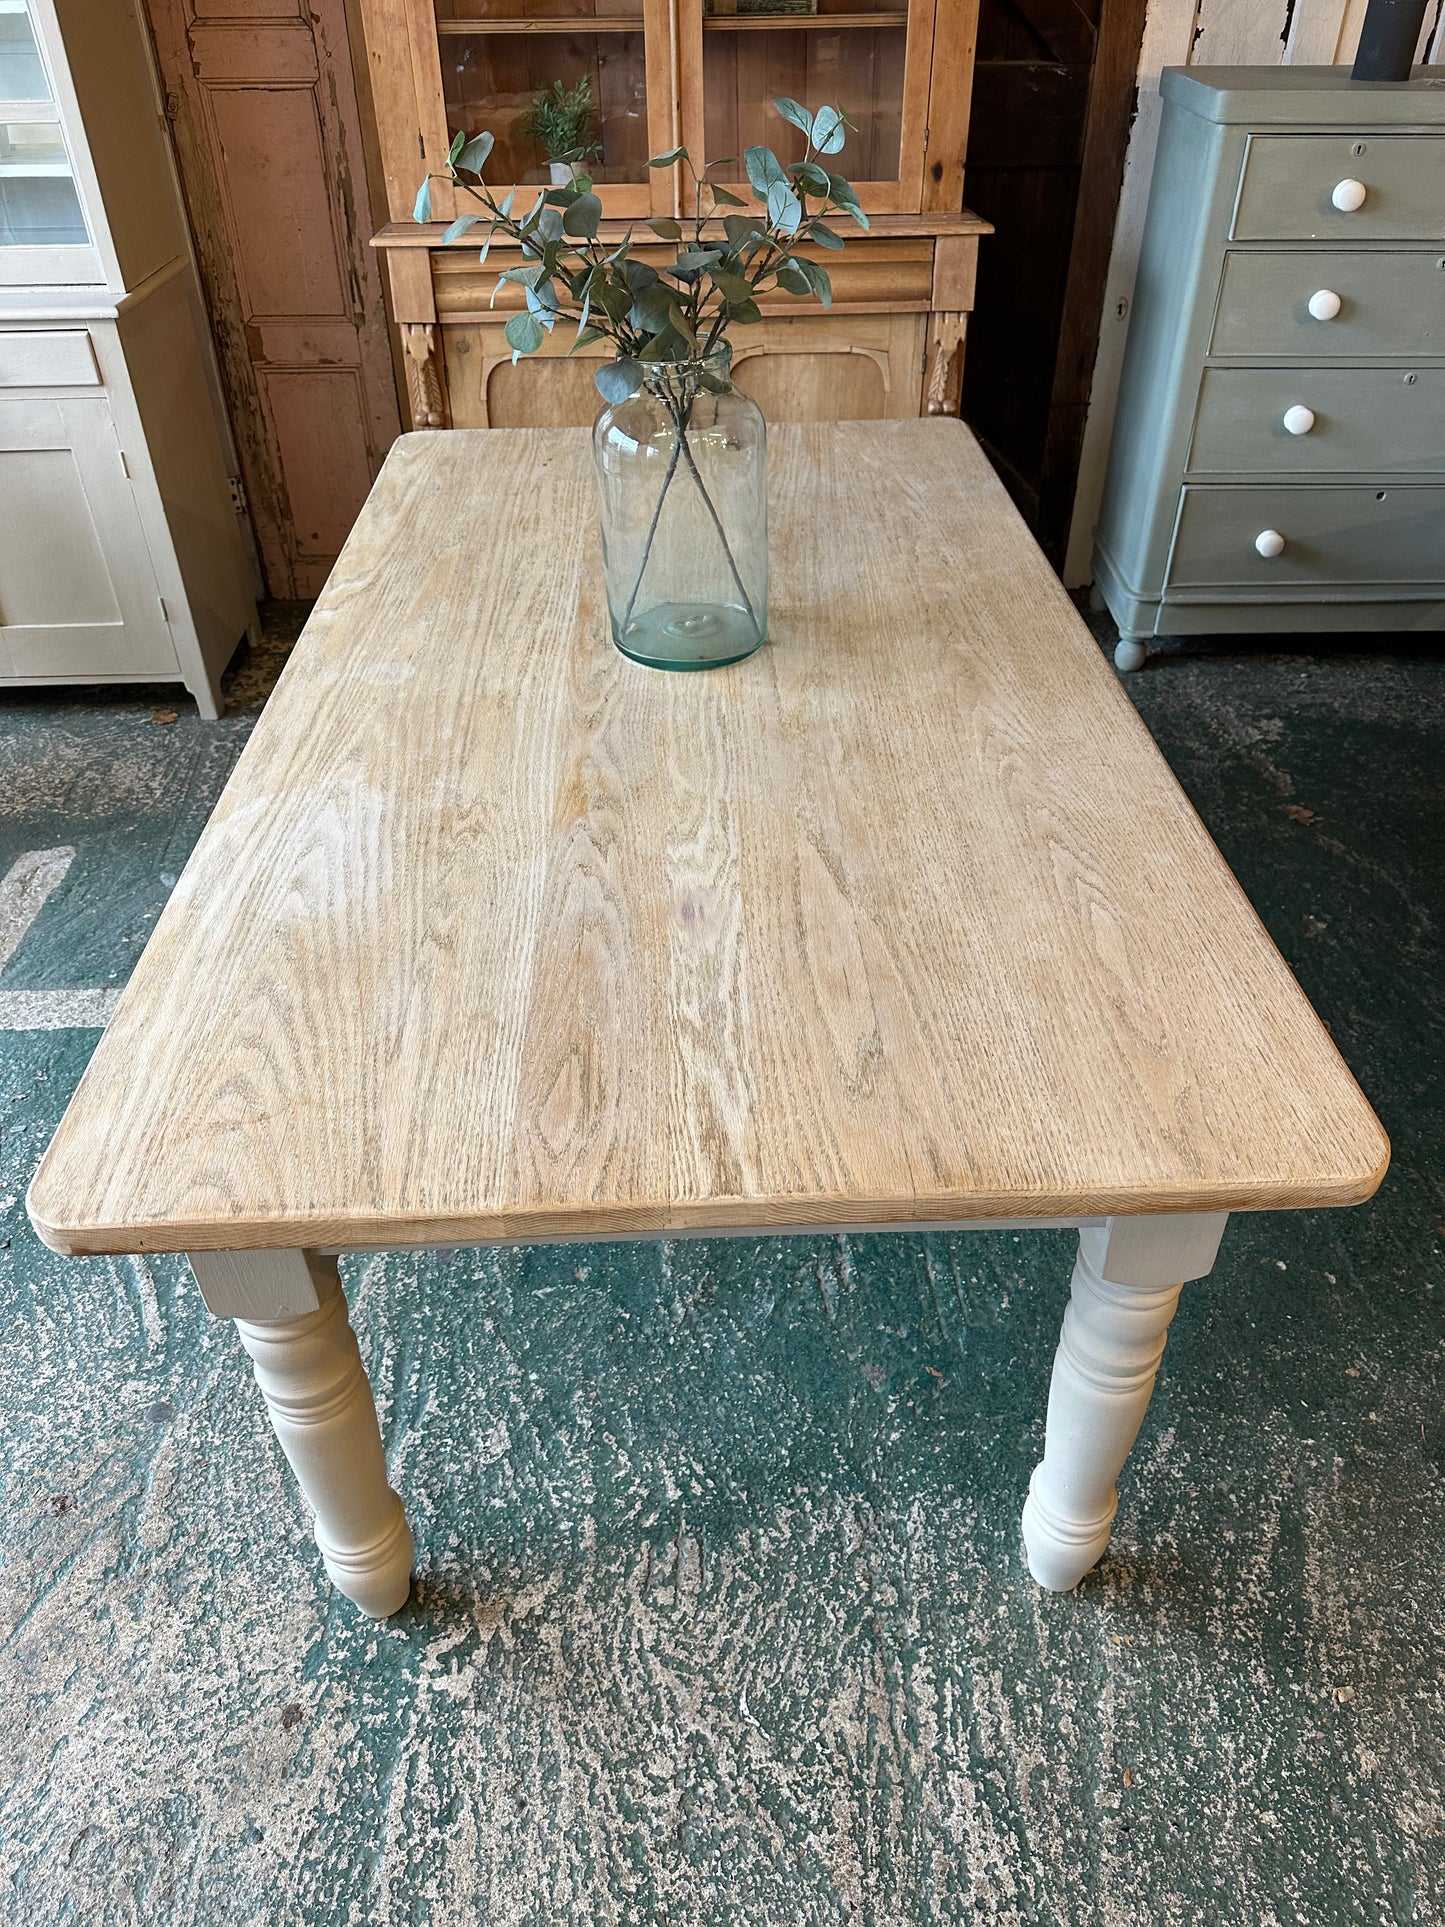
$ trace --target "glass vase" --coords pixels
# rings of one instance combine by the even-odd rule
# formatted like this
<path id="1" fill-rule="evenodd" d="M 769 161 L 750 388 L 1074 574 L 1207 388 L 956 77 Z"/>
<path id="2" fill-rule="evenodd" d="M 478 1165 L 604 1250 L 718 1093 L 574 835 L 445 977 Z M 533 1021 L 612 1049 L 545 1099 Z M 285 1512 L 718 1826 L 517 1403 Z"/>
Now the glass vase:
<path id="1" fill-rule="evenodd" d="M 753 653 L 766 637 L 767 574 L 766 427 L 759 407 L 731 383 L 726 352 L 695 361 L 646 364 L 642 387 L 626 401 L 606 406 L 596 420 L 593 437 L 609 612 L 614 642 L 631 659 L 660 669 L 695 670 L 736 662 Z"/>

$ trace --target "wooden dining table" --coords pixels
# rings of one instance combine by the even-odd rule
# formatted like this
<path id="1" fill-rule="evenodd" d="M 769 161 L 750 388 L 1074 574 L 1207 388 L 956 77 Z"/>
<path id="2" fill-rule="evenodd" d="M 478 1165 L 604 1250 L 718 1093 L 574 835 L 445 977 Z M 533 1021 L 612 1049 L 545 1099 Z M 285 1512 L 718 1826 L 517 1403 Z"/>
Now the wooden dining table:
<path id="1" fill-rule="evenodd" d="M 667 674 L 630 663 L 610 643 L 584 430 L 416 433 L 398 440 L 97 1048 L 28 1194 L 39 1236 L 63 1254 L 185 1252 L 209 1310 L 236 1323 L 335 1584 L 370 1615 L 393 1613 L 407 1598 L 414 1550 L 338 1278 L 336 1253 L 410 1246 L 1076 1226 L 1080 1242 L 1049 1395 L 1046 1443 L 1022 1512 L 1027 1563 L 1041 1586 L 1071 1589 L 1106 1549 L 1123 1462 L 1141 1425 L 1182 1284 L 1210 1273 L 1229 1212 L 1357 1205 L 1377 1189 L 1389 1149 L 1372 1111 L 966 427 L 951 420 L 777 426 L 771 431 L 771 638 L 751 660 L 705 674 Z M 1019 1425 L 1041 1390 L 1020 1379 Z"/>

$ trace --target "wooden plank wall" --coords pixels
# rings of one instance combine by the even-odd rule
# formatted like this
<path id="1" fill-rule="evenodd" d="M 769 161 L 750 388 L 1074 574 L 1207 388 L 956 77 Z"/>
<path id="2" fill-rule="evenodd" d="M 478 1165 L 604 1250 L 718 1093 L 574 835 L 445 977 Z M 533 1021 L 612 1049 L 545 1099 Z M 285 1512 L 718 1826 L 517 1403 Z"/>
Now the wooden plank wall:
<path id="1" fill-rule="evenodd" d="M 1091 544 L 1101 496 L 1160 116 L 1159 75 L 1167 66 L 1245 64 L 1333 64 L 1353 61 L 1366 0 L 1150 0 L 1141 50 L 1136 108 L 1116 222 L 1065 571 L 1068 586 L 1082 586 L 1091 580 Z M 1418 59 L 1445 65 L 1445 0 L 1436 0 L 1428 9 Z"/>

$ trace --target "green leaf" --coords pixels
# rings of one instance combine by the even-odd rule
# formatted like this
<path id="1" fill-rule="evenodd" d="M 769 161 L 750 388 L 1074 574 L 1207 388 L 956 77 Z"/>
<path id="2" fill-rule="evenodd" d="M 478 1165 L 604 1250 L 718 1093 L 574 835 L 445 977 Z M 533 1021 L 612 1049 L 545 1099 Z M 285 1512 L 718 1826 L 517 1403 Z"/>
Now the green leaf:
<path id="1" fill-rule="evenodd" d="M 810 161 L 795 164 L 789 171 L 796 187 L 815 196 L 827 196 L 829 192 L 829 177 L 825 170 Z"/>
<path id="2" fill-rule="evenodd" d="M 541 324 L 530 312 L 516 313 L 508 319 L 504 331 L 505 338 L 513 350 L 513 364 L 522 355 L 533 353 L 542 343 L 544 332 Z"/>
<path id="3" fill-rule="evenodd" d="M 647 224 L 652 231 L 662 239 L 676 241 L 681 239 L 682 229 L 678 221 L 670 217 L 657 217 L 649 220 Z"/>
<path id="4" fill-rule="evenodd" d="M 727 303 L 740 303 L 752 300 L 752 286 L 743 276 L 715 268 L 710 273 L 710 281 Z"/>
<path id="5" fill-rule="evenodd" d="M 803 271 L 801 264 L 792 260 L 782 265 L 777 271 L 776 278 L 778 285 L 790 293 L 800 296 L 812 294 L 812 284 Z"/>
<path id="6" fill-rule="evenodd" d="M 494 146 L 494 135 L 484 131 L 465 143 L 456 158 L 455 165 L 461 170 L 471 172 L 480 176 L 482 169 Z"/>
<path id="7" fill-rule="evenodd" d="M 499 206 L 499 215 L 503 218 L 509 217 L 515 198 L 515 188 L 511 188 Z"/>
<path id="8" fill-rule="evenodd" d="M 557 208 L 543 206 L 537 217 L 536 230 L 547 243 L 560 238 L 563 230 L 563 216 Z"/>
<path id="9" fill-rule="evenodd" d="M 815 114 L 812 137 L 814 146 L 819 153 L 830 154 L 839 152 L 844 147 L 846 123 L 840 110 L 832 106 L 824 106 Z"/>
<path id="10" fill-rule="evenodd" d="M 655 284 L 659 279 L 657 271 L 648 264 L 629 260 L 624 267 L 624 276 L 634 295 Z"/>
<path id="11" fill-rule="evenodd" d="M 751 238 L 760 235 L 761 231 L 756 215 L 731 215 L 724 217 L 724 228 L 729 240 L 734 247 L 738 247 Z"/>
<path id="12" fill-rule="evenodd" d="M 609 363 L 602 363 L 594 373 L 594 383 L 604 400 L 614 405 L 625 401 L 638 391 L 642 384 L 643 370 L 636 360 L 624 357 Z"/>
<path id="13" fill-rule="evenodd" d="M 413 213 L 413 220 L 418 223 L 428 223 L 431 219 L 431 192 L 430 175 L 423 179 L 416 197 Z"/>
<path id="14" fill-rule="evenodd" d="M 458 130 L 451 140 L 448 153 L 448 164 L 454 166 L 467 141 L 467 136 L 464 130 Z"/>
<path id="15" fill-rule="evenodd" d="M 641 331 L 653 332 L 670 325 L 672 297 L 662 283 L 658 282 L 644 288 L 635 297 L 631 311 L 632 324 Z"/>
<path id="16" fill-rule="evenodd" d="M 674 303 L 669 306 L 668 316 L 671 327 L 696 351 L 698 345 L 696 333 L 683 315 L 680 308 Z"/>
<path id="17" fill-rule="evenodd" d="M 743 198 L 716 184 L 709 181 L 708 185 L 715 204 L 737 207 L 746 207 L 746 202 Z"/>
<path id="18" fill-rule="evenodd" d="M 778 97 L 773 100 L 772 104 L 776 112 L 786 121 L 803 132 L 808 139 L 814 139 L 814 116 L 797 101 L 789 97 Z"/>
<path id="19" fill-rule="evenodd" d="M 830 307 L 832 302 L 831 280 L 825 269 L 819 264 L 807 259 L 800 258 L 793 263 L 805 278 L 825 308 Z"/>
<path id="20" fill-rule="evenodd" d="M 595 238 L 602 216 L 602 203 L 596 193 L 586 192 L 574 199 L 562 217 L 562 229 L 565 235 L 590 239 Z"/>
<path id="21" fill-rule="evenodd" d="M 851 184 L 843 176 L 829 173 L 828 180 L 830 197 L 837 206 L 844 209 L 849 209 L 859 205 L 857 194 Z"/>
<path id="22" fill-rule="evenodd" d="M 678 146 L 660 155 L 652 157 L 648 163 L 649 168 L 655 169 L 673 165 L 680 159 L 687 156 L 687 149 L 683 146 Z"/>
<path id="23" fill-rule="evenodd" d="M 784 171 L 775 154 L 768 147 L 754 146 L 747 149 L 744 159 L 747 176 L 757 199 L 766 201 L 775 182 L 787 185 Z"/>
<path id="24" fill-rule="evenodd" d="M 809 242 L 830 250 L 841 250 L 845 245 L 843 238 L 822 222 L 813 222 L 809 227 L 806 238 Z"/>
<path id="25" fill-rule="evenodd" d="M 741 325 L 753 325 L 761 322 L 762 314 L 756 302 L 750 298 L 746 301 L 728 305 L 729 319 Z"/>
<path id="26" fill-rule="evenodd" d="M 723 250 L 718 248 L 696 247 L 686 247 L 677 253 L 674 266 L 678 271 L 691 272 L 709 268 L 722 260 Z"/>
<path id="27" fill-rule="evenodd" d="M 604 331 L 595 327 L 585 327 L 579 331 L 568 351 L 569 356 L 581 349 L 605 338 Z"/>
<path id="28" fill-rule="evenodd" d="M 446 244 L 461 238 L 480 222 L 481 217 L 469 213 L 455 219 L 443 233 L 442 242 Z"/>
<path id="29" fill-rule="evenodd" d="M 770 223 L 784 233 L 796 233 L 802 218 L 802 211 L 799 199 L 785 180 L 777 180 L 770 188 L 767 195 L 767 210 Z"/>

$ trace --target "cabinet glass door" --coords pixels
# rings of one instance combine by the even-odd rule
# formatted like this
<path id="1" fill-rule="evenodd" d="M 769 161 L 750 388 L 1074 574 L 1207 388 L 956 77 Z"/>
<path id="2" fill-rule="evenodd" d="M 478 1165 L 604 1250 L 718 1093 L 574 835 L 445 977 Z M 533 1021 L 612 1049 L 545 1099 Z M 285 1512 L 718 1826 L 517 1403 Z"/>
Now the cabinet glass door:
<path id="1" fill-rule="evenodd" d="M 649 85 L 649 60 L 666 63 L 666 14 L 653 0 L 434 0 L 448 129 L 493 132 L 496 145 L 484 171 L 492 190 L 544 188 L 552 178 L 553 152 L 563 167 L 580 148 L 579 166 L 591 177 L 608 214 L 623 216 L 652 212 L 656 188 L 646 163 L 673 141 L 671 108 Z M 457 212 L 467 208 L 466 196 L 457 196 Z"/>
<path id="2" fill-rule="evenodd" d="M 85 247 L 89 240 L 49 79 L 25 0 L 0 0 L 0 248 Z"/>
<path id="3" fill-rule="evenodd" d="M 803 136 L 772 111 L 772 99 L 788 95 L 813 110 L 826 103 L 842 107 L 853 125 L 838 160 L 827 160 L 857 186 L 863 206 L 872 211 L 913 212 L 921 206 L 923 137 L 931 57 L 933 0 L 876 0 L 862 8 L 856 0 L 682 0 L 701 39 L 702 126 L 691 130 L 692 143 L 700 136 L 706 157 L 742 156 L 750 145 L 770 146 L 786 165 L 803 158 Z M 746 178 L 740 161 L 716 170 L 716 178 L 729 182 Z"/>

